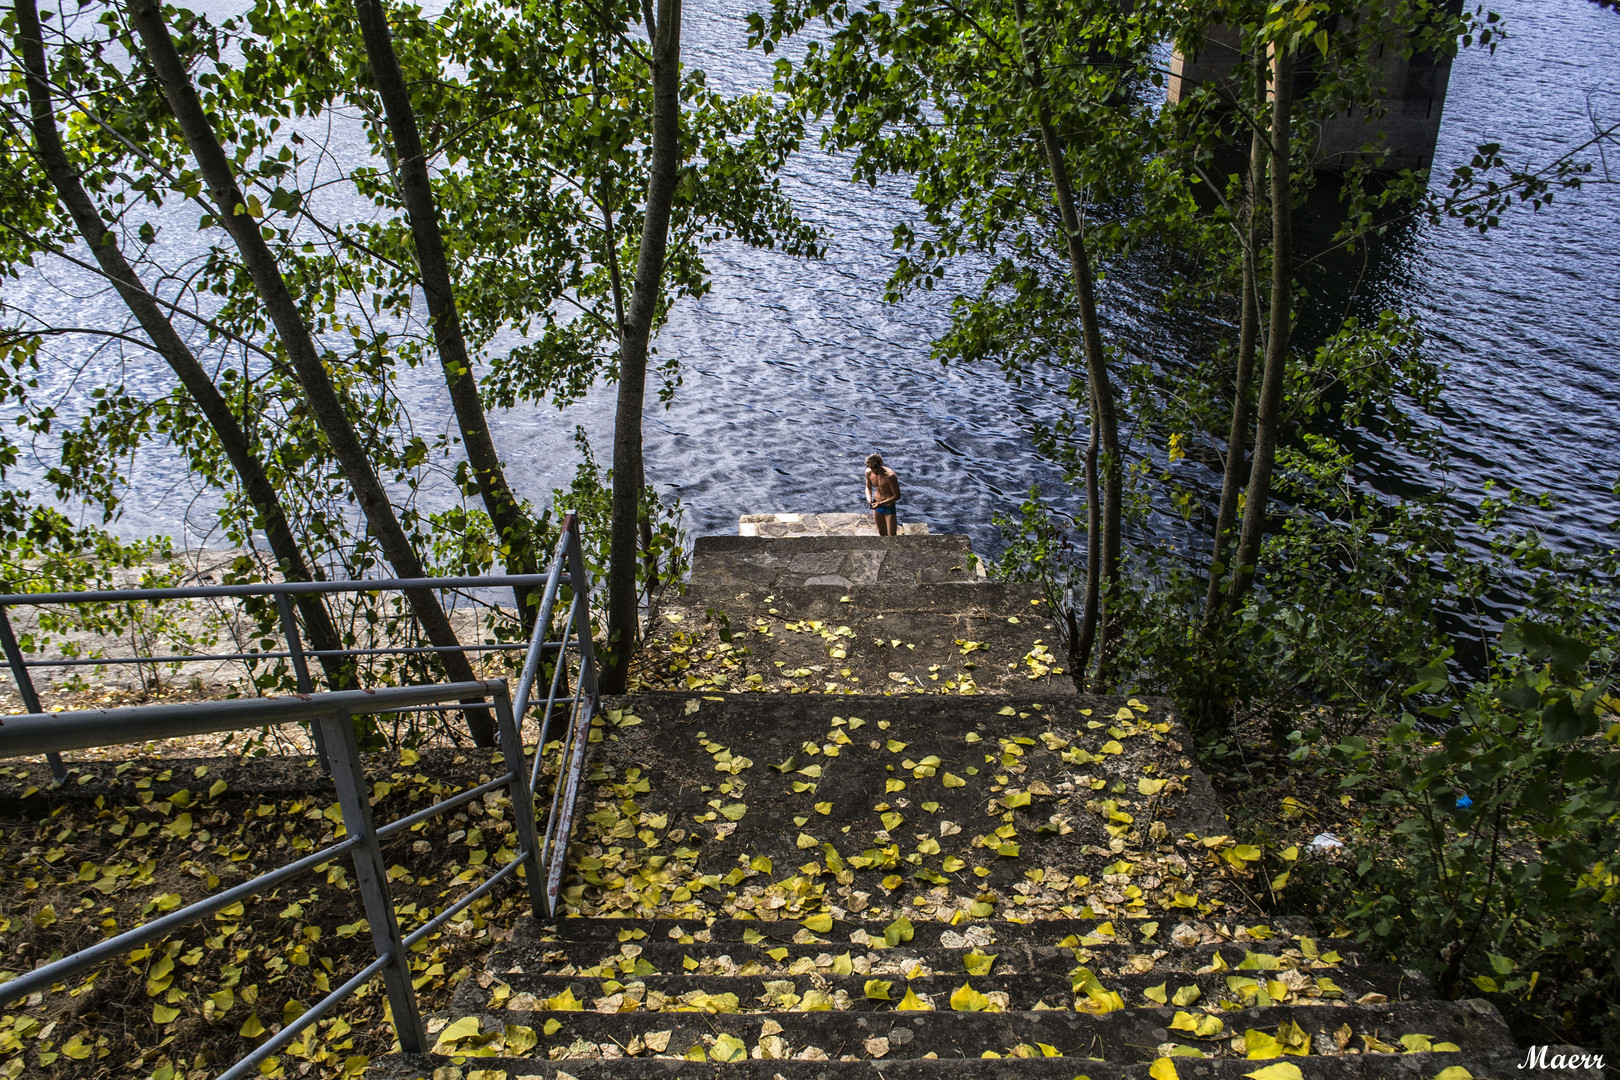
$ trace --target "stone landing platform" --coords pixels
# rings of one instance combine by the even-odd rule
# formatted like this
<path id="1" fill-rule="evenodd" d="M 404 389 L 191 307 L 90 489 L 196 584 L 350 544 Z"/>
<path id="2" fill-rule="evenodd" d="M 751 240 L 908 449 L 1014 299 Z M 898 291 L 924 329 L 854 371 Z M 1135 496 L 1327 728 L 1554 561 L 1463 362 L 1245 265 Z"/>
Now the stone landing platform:
<path id="1" fill-rule="evenodd" d="M 749 514 L 740 516 L 738 535 L 744 537 L 838 536 L 877 536 L 871 513 L 822 513 L 783 513 Z M 899 535 L 906 536 L 929 535 L 929 528 L 926 523 L 908 523 L 902 508 Z"/>

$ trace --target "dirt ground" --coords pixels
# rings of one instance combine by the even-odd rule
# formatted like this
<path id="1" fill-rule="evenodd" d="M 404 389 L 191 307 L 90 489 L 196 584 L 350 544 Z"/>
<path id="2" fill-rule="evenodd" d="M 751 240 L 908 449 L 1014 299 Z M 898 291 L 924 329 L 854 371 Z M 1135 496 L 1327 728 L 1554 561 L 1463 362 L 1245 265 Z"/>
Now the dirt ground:
<path id="1" fill-rule="evenodd" d="M 54 787 L 40 764 L 0 765 L 0 980 L 101 940 L 330 843 L 342 832 L 334 792 L 309 759 L 171 759 L 76 764 L 66 784 Z M 0 1078 L 203 1080 L 245 1054 L 375 956 L 349 857 L 342 855 L 311 873 L 150 946 L 0 1012 Z M 396 908 L 407 933 L 462 896 L 507 859 L 514 844 L 510 803 L 496 792 L 384 843 Z M 267 1076 L 353 1077 L 394 1043 L 379 979 L 274 1058 Z M 519 881 L 506 882 L 421 945 L 411 960 L 423 1011 L 439 1008 L 528 904 Z M 483 750 L 372 755 L 368 761 L 378 821 L 395 819 L 499 773 L 498 756 Z"/>

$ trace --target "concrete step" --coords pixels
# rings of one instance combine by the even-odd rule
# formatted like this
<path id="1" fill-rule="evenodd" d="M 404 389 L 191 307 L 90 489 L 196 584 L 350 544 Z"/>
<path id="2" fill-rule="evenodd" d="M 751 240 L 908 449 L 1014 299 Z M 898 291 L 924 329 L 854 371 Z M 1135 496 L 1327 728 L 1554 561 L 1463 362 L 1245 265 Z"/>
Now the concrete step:
<path id="1" fill-rule="evenodd" d="M 735 974 L 737 968 L 756 964 L 759 974 L 785 974 L 795 967 L 826 969 L 834 958 L 848 956 L 874 973 L 895 974 L 907 965 L 920 963 L 931 973 L 961 973 L 968 955 L 996 955 L 995 970 L 1067 974 L 1083 964 L 1104 978 L 1141 973 L 1188 975 L 1213 969 L 1216 974 L 1275 978 L 1278 971 L 1298 971 L 1318 976 L 1357 969 L 1356 957 L 1307 959 L 1287 942 L 1211 945 L 1169 949 L 1124 945 L 1066 948 L 1019 943 L 986 946 L 980 949 L 885 947 L 879 937 L 876 947 L 834 942 L 748 945 L 742 942 L 676 944 L 672 942 L 619 944 L 606 942 L 516 945 L 507 942 L 492 953 L 486 970 L 503 980 L 518 972 L 541 974 L 562 972 L 623 979 L 627 973 L 680 974 L 689 958 L 707 971 Z"/>
<path id="2" fill-rule="evenodd" d="M 907 948 L 970 949 L 993 945 L 1008 947 L 1021 943 L 1056 946 L 1071 938 L 1099 937 L 1121 944 L 1137 942 L 1155 946 L 1211 944 L 1231 941 L 1257 943 L 1312 935 L 1311 923 L 1306 918 L 1282 916 L 1251 928 L 1240 924 L 1223 924 L 1184 919 L 1165 921 L 1142 919 L 1111 920 L 1060 918 L 1021 922 L 969 920 L 959 924 L 922 921 L 914 922 Z M 539 922 L 525 918 L 517 924 L 512 943 L 519 946 L 541 943 L 552 949 L 556 942 L 575 943 L 599 941 L 648 943 L 665 941 L 715 943 L 764 939 L 767 947 L 791 943 L 809 933 L 796 923 L 749 920 L 690 919 L 570 918 Z M 881 938 L 886 924 L 867 920 L 834 920 L 829 930 L 817 936 L 833 941 L 848 941 L 857 930 Z M 1324 950 L 1342 943 L 1312 938 Z"/>
<path id="3" fill-rule="evenodd" d="M 482 1032 L 502 1032 L 507 1024 L 542 1032 L 549 1020 L 558 1022 L 533 1058 L 548 1058 L 582 1079 L 572 1066 L 611 1061 L 616 1077 L 641 1064 L 625 1057 L 679 1058 L 701 1051 L 710 1061 L 729 1044 L 774 1065 L 810 1052 L 832 1060 L 881 1061 L 885 1077 L 905 1059 L 926 1059 L 932 1069 L 949 1060 L 969 1060 L 1000 1075 L 1025 1075 L 1033 1060 L 1019 1060 L 1015 1066 L 988 1065 L 986 1054 L 1006 1058 L 1025 1047 L 1044 1058 L 1043 1045 L 1063 1056 L 1070 1079 L 1081 1072 L 1097 1080 L 1099 1065 L 1146 1066 L 1180 1046 L 1213 1057 L 1185 1064 L 1221 1068 L 1221 1057 L 1242 1065 L 1240 1072 L 1206 1072 L 1210 1076 L 1240 1076 L 1260 1066 L 1237 1051 L 1233 1042 L 1252 1031 L 1274 1036 L 1298 1026 L 1314 1053 L 1286 1059 L 1305 1066 L 1336 1059 L 1341 1049 L 1388 1064 L 1427 1056 L 1425 1079 L 1451 1064 L 1518 1059 L 1511 1037 L 1494 1009 L 1484 1002 L 1413 1001 L 1387 1004 L 1339 1006 L 1285 1005 L 1230 1011 L 1213 1018 L 1222 1026 L 1203 1038 L 1171 1027 L 1179 1010 L 1171 1008 L 1128 1008 L 1101 1014 L 1068 1010 L 962 1011 L 835 1010 L 749 1014 L 708 1011 L 698 1006 L 683 1012 L 505 1011 L 479 1015 Z M 537 1061 L 469 1058 L 472 1067 L 503 1069 L 514 1075 L 529 1075 Z M 1420 1046 L 1449 1043 L 1462 1050 L 1406 1052 L 1403 1035 L 1427 1038 Z M 733 1061 L 711 1075 L 752 1076 L 748 1062 Z M 649 1035 L 662 1051 L 645 1049 Z M 684 1064 L 679 1075 L 693 1075 Z"/>
<path id="4" fill-rule="evenodd" d="M 611 1012 L 633 1005 L 647 1011 L 679 1011 L 695 993 L 710 998 L 732 995 L 738 1012 L 796 1011 L 817 1007 L 874 1011 L 889 1010 L 909 992 L 938 1009 L 949 1008 L 952 994 L 967 984 L 1005 1011 L 1085 1008 L 1092 999 L 1083 986 L 1076 991 L 1074 961 L 1039 957 L 1034 964 L 997 960 L 988 975 L 967 975 L 961 957 L 910 956 L 896 961 L 870 955 L 852 957 L 861 964 L 850 974 L 838 975 L 829 955 L 779 963 L 727 955 L 689 958 L 700 965 L 690 973 L 632 976 L 604 966 L 594 974 L 540 974 L 530 971 L 505 973 L 485 988 L 470 980 L 456 1002 L 457 1010 L 475 1012 L 499 1008 L 536 1009 L 566 993 L 589 1009 Z M 1160 1008 L 1179 994 L 1184 1006 L 1235 1008 L 1280 1003 L 1341 1007 L 1345 1002 L 1432 1000 L 1435 996 L 1427 981 L 1407 969 L 1383 965 L 1333 969 L 1188 973 L 1171 964 L 1150 972 L 1099 976 L 1098 986 L 1118 995 L 1125 1008 Z"/>
<path id="5" fill-rule="evenodd" d="M 1201 841 L 1227 832 L 1213 793 L 1189 755 L 1185 738 L 1164 701 L 1066 697 L 1052 699 L 647 694 L 610 702 L 584 798 L 573 863 L 582 876 L 567 883 L 582 915 L 734 917 L 797 921 L 816 913 L 865 920 L 891 919 L 902 908 L 913 922 L 974 918 L 1144 917 L 1174 923 L 1220 910 L 1235 922 L 1256 922 L 1215 849 Z"/>
<path id="6" fill-rule="evenodd" d="M 881 585 L 887 586 L 982 581 L 985 575 L 965 536 L 931 535 L 923 536 L 811 536 L 774 539 L 723 536 L 698 538 L 694 544 L 690 589 L 725 597 L 741 590 L 769 590 L 797 586 L 829 585 L 843 587 Z"/>
<path id="7" fill-rule="evenodd" d="M 1032 1080 L 1150 1080 L 1151 1062 L 1115 1063 L 1078 1056 L 1014 1058 L 995 1060 L 956 1058 L 896 1058 L 843 1060 L 784 1060 L 752 1059 L 725 1064 L 677 1059 L 620 1057 L 593 1060 L 465 1059 L 465 1069 L 500 1068 L 523 1080 L 778 1080 Z M 1429 1053 L 1291 1057 L 1282 1060 L 1297 1066 L 1304 1080 L 1429 1080 L 1451 1065 L 1463 1065 L 1476 1080 L 1509 1080 L 1526 1074 L 1514 1071 L 1524 1056 L 1519 1050 L 1499 1052 Z M 432 1056 L 415 1059 L 392 1055 L 374 1061 L 366 1073 L 371 1080 L 464 1080 L 466 1072 L 437 1074 L 434 1069 L 453 1068 L 446 1057 Z M 1179 1057 L 1173 1062 L 1178 1080 L 1241 1080 L 1260 1068 L 1277 1062 L 1238 1059 L 1199 1059 Z M 1571 1070 L 1560 1075 L 1585 1080 L 1602 1080 L 1599 1070 Z M 1024 1052 L 1041 1055 L 1037 1047 Z"/>
<path id="8" fill-rule="evenodd" d="M 647 629 L 647 642 L 638 653 L 633 675 L 645 688 L 796 693 L 875 694 L 1070 693 L 1074 689 L 1060 635 L 1045 602 L 1031 586 L 956 582 L 930 585 L 900 585 L 695 588 L 679 599 L 666 601 Z"/>
<path id="9" fill-rule="evenodd" d="M 739 517 L 738 537 L 856 536 L 877 538 L 877 530 L 872 514 L 868 512 L 785 512 L 744 514 Z M 929 523 L 913 520 L 902 510 L 899 534 L 903 536 L 929 535 Z"/>

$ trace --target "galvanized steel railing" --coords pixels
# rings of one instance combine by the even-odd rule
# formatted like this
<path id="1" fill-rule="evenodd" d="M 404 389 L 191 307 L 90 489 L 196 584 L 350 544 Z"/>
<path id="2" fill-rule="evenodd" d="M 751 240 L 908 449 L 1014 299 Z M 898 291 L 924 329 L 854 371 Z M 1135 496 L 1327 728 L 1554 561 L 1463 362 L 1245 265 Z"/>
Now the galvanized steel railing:
<path id="1" fill-rule="evenodd" d="M 568 514 L 549 575 L 519 582 L 546 586 L 514 702 L 505 680 L 339 691 L 283 697 L 49 713 L 31 707 L 30 714 L 8 717 L 0 728 L 0 758 L 59 753 L 100 746 L 309 721 L 320 732 L 342 812 L 345 837 L 319 851 L 1 984 L 0 1006 L 45 990 L 119 955 L 162 938 L 225 907 L 350 853 L 378 957 L 222 1074 L 218 1080 L 237 1080 L 258 1074 L 260 1064 L 377 975 L 382 975 L 402 1051 L 424 1053 L 428 1046 L 407 960 L 413 947 L 522 867 L 534 916 L 555 914 L 591 722 L 598 702 L 586 569 L 576 520 Z M 351 717 L 423 709 L 493 708 L 504 774 L 380 828 L 375 822 Z M 381 852 L 380 841 L 504 786 L 510 794 L 520 849 L 510 861 L 408 936 L 400 932 Z M 526 758 L 520 728 L 544 654 L 556 653 L 532 767 Z M 538 832 L 534 804 L 553 718 L 565 724 L 555 759 L 558 763 L 543 836 Z M 296 583 L 297 590 L 374 589 L 405 586 L 460 587 L 510 583 L 510 578 L 385 582 Z M 77 594 L 0 596 L 0 625 L 20 690 L 37 705 L 3 615 L 5 602 L 69 602 Z M 547 632 L 563 587 L 572 590 L 560 638 L 548 642 Z M 579 665 L 574 691 L 562 702 L 569 649 L 577 650 Z M 135 592 L 201 595 L 197 590 L 128 590 L 112 596 L 122 601 Z M 268 592 L 271 586 L 225 586 L 216 588 Z"/>
<path id="2" fill-rule="evenodd" d="M 299 693 L 315 691 L 308 660 L 393 655 L 428 655 L 452 652 L 475 653 L 527 650 L 516 702 L 520 725 L 529 701 L 529 690 L 539 669 L 539 650 L 558 651 L 557 642 L 541 642 L 560 587 L 578 580 L 587 586 L 574 591 L 581 596 L 589 590 L 582 555 L 576 560 L 569 554 L 580 548 L 576 514 L 565 515 L 552 567 L 549 574 L 469 576 L 436 578 L 286 582 L 164 588 L 144 588 L 0 595 L 0 646 L 25 709 L 33 715 L 44 711 L 29 669 L 246 660 L 289 660 Z M 272 597 L 286 647 L 282 650 L 152 655 L 30 658 L 21 650 L 8 614 L 8 608 L 232 598 Z M 508 587 L 536 588 L 544 585 L 545 592 L 531 642 L 486 642 L 452 646 L 393 646 L 378 648 L 314 649 L 305 647 L 291 598 L 298 595 L 393 592 L 415 589 L 438 591 Z M 66 779 L 66 767 L 58 752 L 46 754 L 56 780 Z M 326 758 L 318 725 L 311 734 L 324 769 Z M 588 631 L 588 610 L 584 623 Z"/>

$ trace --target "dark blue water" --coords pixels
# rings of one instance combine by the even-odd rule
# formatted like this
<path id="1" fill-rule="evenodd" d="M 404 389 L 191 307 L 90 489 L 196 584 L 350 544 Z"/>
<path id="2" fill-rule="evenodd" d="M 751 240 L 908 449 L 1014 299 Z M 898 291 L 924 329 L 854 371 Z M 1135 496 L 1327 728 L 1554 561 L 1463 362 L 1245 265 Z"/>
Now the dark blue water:
<path id="1" fill-rule="evenodd" d="M 685 378 L 667 410 L 648 397 L 647 474 L 660 490 L 683 500 L 693 534 L 734 532 L 738 514 L 770 510 L 862 510 L 861 459 L 877 449 L 898 469 L 906 488 L 905 511 L 939 530 L 968 532 L 982 551 L 1000 549 L 991 516 L 1014 509 L 1032 484 L 1072 507 L 1055 471 L 1032 449 L 1030 426 L 1054 417 L 1067 372 L 1040 372 L 1016 390 L 993 368 L 942 367 L 929 350 L 946 325 L 953 286 L 898 306 L 882 302 L 882 285 L 892 268 L 891 229 L 914 212 L 900 180 L 872 188 L 848 182 L 846 163 L 811 148 L 792 162 L 786 183 L 802 214 L 830 237 L 827 259 L 815 263 L 726 243 L 708 251 L 713 290 L 700 301 L 683 303 L 656 343 L 660 356 L 679 358 Z M 1365 285 L 1378 305 L 1416 313 L 1427 331 L 1434 356 L 1450 367 L 1441 418 L 1452 452 L 1444 476 L 1410 475 L 1409 484 L 1451 483 L 1466 497 L 1489 481 L 1557 494 L 1564 502 L 1544 523 L 1558 543 L 1594 543 L 1619 513 L 1610 487 L 1620 473 L 1615 427 L 1620 369 L 1620 189 L 1593 185 L 1539 213 L 1515 212 L 1500 231 L 1484 238 L 1452 223 L 1409 228 L 1371 267 Z M 1517 162 L 1545 162 L 1588 136 L 1592 115 L 1620 117 L 1620 16 L 1585 0 L 1513 0 L 1499 5 L 1511 36 L 1495 55 L 1467 52 L 1455 64 L 1436 160 L 1437 178 L 1468 159 L 1476 142 L 1498 141 Z M 605 387 L 566 411 L 527 406 L 495 417 L 495 434 L 519 490 L 538 501 L 572 474 L 574 426 L 583 425 L 604 460 L 610 450 L 613 390 Z M 173 456 L 158 449 L 142 452 L 119 531 L 206 540 L 212 503 Z M 769 86 L 770 62 L 742 48 L 751 0 L 714 0 L 687 11 L 687 57 L 720 88 L 738 91 Z M 1129 355 L 1173 366 L 1208 342 L 1127 278 L 1107 296 L 1109 318 Z M 41 305 L 79 304 L 78 320 L 123 322 L 114 300 L 70 283 L 6 283 L 6 300 Z M 88 367 L 79 387 L 119 370 L 158 391 L 168 372 L 139 355 L 89 354 L 53 340 L 58 358 Z M 400 387 L 418 431 L 453 429 L 443 389 L 429 370 Z M 12 482 L 28 485 L 38 468 L 25 463 Z M 422 496 L 430 504 L 450 498 L 442 486 Z M 953 287 L 972 293 L 977 283 L 967 276 Z"/>

